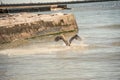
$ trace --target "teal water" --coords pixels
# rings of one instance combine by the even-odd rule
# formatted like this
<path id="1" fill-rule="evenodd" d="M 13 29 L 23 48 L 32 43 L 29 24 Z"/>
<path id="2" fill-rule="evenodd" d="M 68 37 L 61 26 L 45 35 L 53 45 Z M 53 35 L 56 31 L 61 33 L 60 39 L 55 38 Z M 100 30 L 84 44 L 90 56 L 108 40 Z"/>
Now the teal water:
<path id="1" fill-rule="evenodd" d="M 57 43 L 53 41 L 53 37 L 48 37 L 43 40 L 39 39 L 39 38 L 32 40 L 30 40 L 31 44 L 26 45 L 15 48 L 0 50 L 0 80 L 119 80 L 120 78 L 120 5 L 120 1 L 114 1 L 110 2 L 94 3 L 79 4 L 75 4 L 67 5 L 73 9 L 69 10 L 57 11 L 51 13 L 61 12 L 68 13 L 72 13 L 75 15 L 77 23 L 79 28 L 79 32 L 78 35 L 82 36 L 82 41 L 77 41 L 75 39 L 70 47 L 65 46 L 63 42 L 61 41 Z M 42 13 L 46 13 L 47 14 L 52 12 L 40 12 Z"/>

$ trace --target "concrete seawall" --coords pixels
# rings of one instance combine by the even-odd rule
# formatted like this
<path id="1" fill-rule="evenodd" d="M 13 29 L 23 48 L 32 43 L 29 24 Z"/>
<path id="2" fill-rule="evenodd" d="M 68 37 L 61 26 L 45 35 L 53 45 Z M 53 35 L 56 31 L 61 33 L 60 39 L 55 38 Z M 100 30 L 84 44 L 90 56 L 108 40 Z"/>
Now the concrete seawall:
<path id="1" fill-rule="evenodd" d="M 0 21 L 1 22 L 0 25 L 0 43 L 5 43 L 10 42 L 21 39 L 25 39 L 34 37 L 39 36 L 54 34 L 63 33 L 61 32 L 77 31 L 78 29 L 75 18 L 74 17 L 72 14 L 67 14 L 59 13 L 46 15 L 40 14 L 24 13 L 17 13 L 19 14 L 9 15 L 1 16 Z"/>

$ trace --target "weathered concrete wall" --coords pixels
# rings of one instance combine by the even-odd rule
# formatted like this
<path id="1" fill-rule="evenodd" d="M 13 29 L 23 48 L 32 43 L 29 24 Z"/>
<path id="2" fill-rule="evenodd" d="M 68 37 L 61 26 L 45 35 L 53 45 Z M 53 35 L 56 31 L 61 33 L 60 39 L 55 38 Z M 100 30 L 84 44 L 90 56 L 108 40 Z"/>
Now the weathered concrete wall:
<path id="1" fill-rule="evenodd" d="M 58 33 L 70 31 L 78 30 L 78 29 L 74 16 L 71 14 L 67 14 L 59 13 L 48 15 L 37 14 L 27 13 L 20 13 L 18 14 L 2 16 L 0 19 L 0 43 L 4 43 L 9 42 L 20 39 L 24 39 L 33 37 L 37 36 L 53 34 Z"/>

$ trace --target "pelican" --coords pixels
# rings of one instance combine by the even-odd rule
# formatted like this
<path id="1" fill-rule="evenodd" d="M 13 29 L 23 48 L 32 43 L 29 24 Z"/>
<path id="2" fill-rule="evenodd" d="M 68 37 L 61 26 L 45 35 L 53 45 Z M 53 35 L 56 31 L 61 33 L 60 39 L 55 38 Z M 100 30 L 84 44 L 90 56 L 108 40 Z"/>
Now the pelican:
<path id="1" fill-rule="evenodd" d="M 63 40 L 66 45 L 66 46 L 70 46 L 71 42 L 75 39 L 77 40 L 81 40 L 81 39 L 77 34 L 73 36 L 68 40 L 70 41 L 67 41 L 64 35 L 57 36 L 55 39 L 56 42 L 60 40 Z"/>

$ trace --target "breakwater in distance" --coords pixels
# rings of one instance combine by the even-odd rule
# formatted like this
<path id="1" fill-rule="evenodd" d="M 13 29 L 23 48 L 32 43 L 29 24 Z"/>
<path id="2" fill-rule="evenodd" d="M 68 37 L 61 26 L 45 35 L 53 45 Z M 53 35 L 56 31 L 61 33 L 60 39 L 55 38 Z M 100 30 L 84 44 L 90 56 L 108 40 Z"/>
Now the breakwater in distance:
<path id="1" fill-rule="evenodd" d="M 57 5 L 25 5 L 21 6 L 23 5 L 16 6 L 18 5 L 5 6 L 1 6 L 0 9 L 0 13 L 12 13 L 25 12 L 36 12 L 41 11 L 39 12 L 44 11 L 52 11 L 57 10 L 70 9 L 66 7 L 68 6 L 67 5 L 59 4 Z"/>
<path id="2" fill-rule="evenodd" d="M 25 12 L 32 12 L 45 11 L 49 11 L 58 10 L 71 9 L 67 7 L 67 4 L 71 4 L 84 3 L 100 2 L 110 1 L 114 1 L 112 0 L 96 0 L 98 1 L 94 0 L 89 0 L 91 1 L 73 1 L 59 2 L 51 2 L 39 3 L 41 2 L 37 3 L 23 3 L 9 4 L 5 4 L 1 2 L 0 9 L 0 13 L 10 13 Z M 116 1 L 120 1 L 118 0 L 113 0 Z"/>

